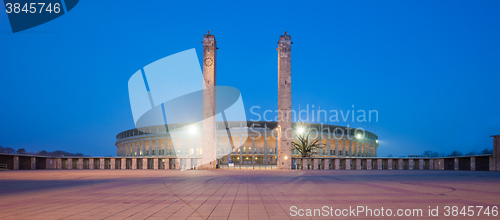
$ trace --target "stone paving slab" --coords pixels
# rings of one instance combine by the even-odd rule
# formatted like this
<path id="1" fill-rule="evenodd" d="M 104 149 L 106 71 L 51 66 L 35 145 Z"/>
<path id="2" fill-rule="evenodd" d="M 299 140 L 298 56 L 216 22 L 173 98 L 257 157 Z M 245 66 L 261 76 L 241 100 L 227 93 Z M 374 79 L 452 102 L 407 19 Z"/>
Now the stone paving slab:
<path id="1" fill-rule="evenodd" d="M 393 170 L 323 170 L 301 171 L 253 170 L 193 170 L 187 171 L 165 170 L 19 170 L 19 171 L 0 171 L 0 219 L 260 219 L 329 219 L 333 217 L 324 217 L 292 216 L 291 207 L 296 206 L 301 209 L 321 209 L 324 205 L 340 209 L 347 209 L 358 206 L 365 206 L 372 209 L 384 208 L 393 210 L 402 209 L 424 209 L 423 215 L 412 219 L 430 218 L 427 212 L 430 207 L 459 206 L 500 206 L 500 172 Z M 481 215 L 472 217 L 457 216 L 463 219 L 500 219 L 497 217 Z M 405 219 L 408 217 L 376 217 L 372 219 Z M 438 218 L 454 218 L 444 216 L 445 210 L 440 208 Z M 364 214 L 350 217 L 367 218 Z"/>

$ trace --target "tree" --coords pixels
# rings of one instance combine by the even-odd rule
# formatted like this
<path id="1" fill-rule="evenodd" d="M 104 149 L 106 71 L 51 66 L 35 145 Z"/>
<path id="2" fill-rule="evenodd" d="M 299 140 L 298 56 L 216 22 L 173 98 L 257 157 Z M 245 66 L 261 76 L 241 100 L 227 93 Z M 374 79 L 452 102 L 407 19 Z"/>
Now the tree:
<path id="1" fill-rule="evenodd" d="M 472 151 L 470 152 L 464 155 L 468 156 L 477 155 L 478 155 L 480 154 L 476 151 Z"/>
<path id="2" fill-rule="evenodd" d="M 493 150 L 491 149 L 486 149 L 488 148 L 485 149 L 482 151 L 481 152 L 482 155 L 486 155 L 493 154 Z"/>
<path id="3" fill-rule="evenodd" d="M 309 157 L 315 153 L 317 149 L 321 149 L 323 144 L 319 143 L 319 139 L 311 140 L 309 138 L 310 134 L 308 131 L 307 135 L 305 134 L 301 135 L 297 135 L 298 142 L 292 141 L 292 150 L 296 150 L 300 153 L 302 157 Z"/>
<path id="4" fill-rule="evenodd" d="M 44 150 L 40 151 L 36 154 L 44 156 L 47 155 L 48 152 Z"/>
<path id="5" fill-rule="evenodd" d="M 458 151 L 453 151 L 452 153 L 447 156 L 461 156 L 464 154 Z"/>
<path id="6" fill-rule="evenodd" d="M 5 148 L 5 153 L 7 153 L 11 154 L 15 152 L 16 151 L 12 148 L 9 147 Z"/>
<path id="7" fill-rule="evenodd" d="M 5 148 L 1 146 L 0 147 L 0 153 L 5 153 Z"/>
<path id="8" fill-rule="evenodd" d="M 16 153 L 19 154 L 26 154 L 26 150 L 23 148 L 19 148 L 21 149 L 18 149 Z"/>
<path id="9" fill-rule="evenodd" d="M 439 156 L 439 153 L 429 150 L 425 151 L 422 155 L 422 156 L 427 157 L 434 158 Z"/>

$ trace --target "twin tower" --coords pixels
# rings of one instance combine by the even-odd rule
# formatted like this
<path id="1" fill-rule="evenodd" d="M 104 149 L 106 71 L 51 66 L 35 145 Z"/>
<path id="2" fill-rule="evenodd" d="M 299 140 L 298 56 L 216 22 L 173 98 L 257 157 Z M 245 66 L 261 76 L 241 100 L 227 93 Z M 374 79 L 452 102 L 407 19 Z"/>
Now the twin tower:
<path id="1" fill-rule="evenodd" d="M 216 123 L 216 77 L 217 55 L 217 42 L 214 35 L 211 35 L 209 31 L 204 37 L 203 42 L 203 77 L 204 81 L 203 100 L 203 125 L 202 144 L 203 144 L 201 169 L 216 169 L 216 151 L 215 147 Z M 278 48 L 278 124 L 277 130 L 278 134 L 278 146 L 277 165 L 279 169 L 291 169 L 292 160 L 291 149 L 291 139 L 292 135 L 291 120 L 291 36 L 285 33 L 279 37 Z"/>

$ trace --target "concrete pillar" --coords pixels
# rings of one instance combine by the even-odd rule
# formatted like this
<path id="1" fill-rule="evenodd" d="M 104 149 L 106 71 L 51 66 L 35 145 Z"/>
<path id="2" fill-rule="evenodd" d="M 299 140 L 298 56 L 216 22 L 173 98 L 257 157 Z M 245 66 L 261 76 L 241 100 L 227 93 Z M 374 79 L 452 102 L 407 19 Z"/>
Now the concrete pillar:
<path id="1" fill-rule="evenodd" d="M 355 165 L 355 169 L 359 169 L 357 170 L 362 169 L 361 166 L 361 159 L 355 159 L 356 164 Z"/>
<path id="2" fill-rule="evenodd" d="M 367 165 L 366 163 L 367 166 L 366 166 L 368 170 L 371 170 L 372 168 L 372 159 L 367 159 L 366 161 Z"/>
<path id="3" fill-rule="evenodd" d="M 303 170 L 306 170 L 308 168 L 307 159 L 302 159 L 301 164 Z"/>
<path id="4" fill-rule="evenodd" d="M 104 158 L 99 158 L 99 169 L 105 169 L 105 167 Z"/>
<path id="5" fill-rule="evenodd" d="M 72 158 L 68 158 L 67 161 L 68 165 L 67 163 L 67 169 L 72 169 L 73 168 L 72 165 Z"/>
<path id="6" fill-rule="evenodd" d="M 393 168 L 393 160 L 392 159 L 388 159 L 388 170 L 392 170 Z"/>
<path id="7" fill-rule="evenodd" d="M 408 162 L 409 166 L 408 169 L 411 170 L 415 169 L 414 168 L 414 160 L 413 159 L 409 159 L 409 164 Z"/>
<path id="8" fill-rule="evenodd" d="M 55 162 L 56 160 L 56 169 L 62 169 L 62 159 L 60 158 L 56 158 Z"/>
<path id="9" fill-rule="evenodd" d="M 36 157 L 32 157 L 30 158 L 31 160 L 31 165 L 30 169 L 34 169 L 32 170 L 36 169 Z"/>
<path id="10" fill-rule="evenodd" d="M 191 158 L 187 158 L 186 161 L 184 169 L 188 170 L 191 169 L 191 164 L 192 166 L 191 162 Z M 241 164 L 243 160 L 243 157 L 241 156 L 240 163 Z M 240 154 L 241 154 L 241 150 L 240 149 Z"/>
<path id="11" fill-rule="evenodd" d="M 403 159 L 398 159 L 398 170 L 403 170 Z"/>
<path id="12" fill-rule="evenodd" d="M 319 161 L 320 160 L 316 158 L 314 159 L 313 160 L 313 168 L 311 169 L 315 170 L 318 169 Z"/>
<path id="13" fill-rule="evenodd" d="M 430 159 L 429 162 L 429 170 L 434 170 L 434 159 Z"/>
<path id="14" fill-rule="evenodd" d="M 336 139 L 335 154 L 335 156 L 340 156 L 339 153 L 339 141 L 340 140 Z"/>
<path id="15" fill-rule="evenodd" d="M 158 158 L 154 158 L 153 161 L 154 165 L 153 163 L 153 167 L 155 170 L 158 169 Z"/>
<path id="16" fill-rule="evenodd" d="M 142 169 L 148 169 L 148 164 L 147 161 L 148 163 L 147 158 L 142 158 Z"/>
<path id="17" fill-rule="evenodd" d="M 444 170 L 444 159 L 440 158 L 442 159 L 436 159 L 435 162 L 435 169 L 442 170 Z"/>
<path id="18" fill-rule="evenodd" d="M 424 170 L 424 160 L 423 159 L 419 159 L 419 168 L 417 169 L 421 170 Z"/>
<path id="19" fill-rule="evenodd" d="M 475 171 L 475 157 L 471 157 L 470 160 L 470 169 L 471 171 Z"/>
<path id="20" fill-rule="evenodd" d="M 171 169 L 169 168 L 170 160 L 169 158 L 165 158 L 164 161 L 164 169 Z"/>
<path id="21" fill-rule="evenodd" d="M 89 158 L 89 169 L 94 169 L 94 158 Z"/>
<path id="22" fill-rule="evenodd" d="M 350 170 L 351 168 L 351 159 L 347 159 L 343 160 L 345 161 L 345 166 L 344 166 L 346 170 Z"/>
<path id="23" fill-rule="evenodd" d="M 459 159 L 458 158 L 454 158 L 454 170 L 459 170 Z"/>
<path id="24" fill-rule="evenodd" d="M 377 159 L 377 168 L 375 169 L 382 170 L 383 166 L 383 160 L 381 159 Z M 393 164 L 388 164 L 389 166 Z M 391 161 L 392 163 L 392 160 Z M 389 170 L 389 167 L 388 168 Z"/>
<path id="25" fill-rule="evenodd" d="M 115 169 L 116 165 L 115 162 L 116 164 L 115 159 L 116 158 L 111 158 L 110 161 L 110 169 Z"/>
<path id="26" fill-rule="evenodd" d="M 15 170 L 19 170 L 19 156 L 14 156 L 13 159 L 13 169 Z"/>
<path id="27" fill-rule="evenodd" d="M 331 159 L 324 159 L 323 164 L 323 169 L 327 169 L 326 170 L 330 169 L 330 163 Z"/>
<path id="28" fill-rule="evenodd" d="M 490 171 L 500 171 L 500 135 L 494 135 L 493 138 L 493 154 L 491 158 L 490 156 L 490 162 L 491 160 L 494 164 L 493 167 L 490 167 Z M 492 168 L 494 169 L 491 169 Z"/>
<path id="29" fill-rule="evenodd" d="M 126 168 L 126 164 L 127 166 L 126 162 L 126 158 L 122 158 L 120 159 L 121 163 L 120 169 L 125 170 Z"/>
<path id="30" fill-rule="evenodd" d="M 132 169 L 137 169 L 137 158 L 132 158 Z"/>
<path id="31" fill-rule="evenodd" d="M 334 168 L 335 170 L 339 170 L 340 168 L 340 159 L 334 159 Z"/>
<path id="32" fill-rule="evenodd" d="M 83 158 L 78 158 L 77 167 L 77 169 L 83 169 Z"/>
<path id="33" fill-rule="evenodd" d="M 180 170 L 181 169 L 180 164 L 180 158 L 176 158 L 174 162 L 175 164 L 175 169 Z"/>
<path id="34" fill-rule="evenodd" d="M 493 155 L 489 157 L 489 171 L 496 171 L 496 159 L 494 155 Z"/>

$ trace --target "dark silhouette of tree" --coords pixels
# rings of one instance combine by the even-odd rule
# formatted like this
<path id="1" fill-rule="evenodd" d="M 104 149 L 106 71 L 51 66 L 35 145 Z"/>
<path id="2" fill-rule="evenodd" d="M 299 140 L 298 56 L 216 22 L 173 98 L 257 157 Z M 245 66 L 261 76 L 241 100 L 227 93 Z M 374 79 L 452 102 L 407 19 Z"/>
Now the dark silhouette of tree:
<path id="1" fill-rule="evenodd" d="M 43 156 L 47 155 L 48 152 L 44 150 L 40 151 L 36 154 L 38 155 L 42 155 Z"/>
<path id="2" fill-rule="evenodd" d="M 5 148 L 1 146 L 0 147 L 0 153 L 5 153 Z"/>
<path id="3" fill-rule="evenodd" d="M 464 155 L 468 156 L 477 155 L 478 155 L 480 154 L 476 151 L 472 151 L 470 152 Z"/>
<path id="4" fill-rule="evenodd" d="M 485 149 L 482 151 L 481 152 L 482 155 L 486 155 L 493 154 L 493 150 L 491 149 L 486 149 L 488 148 Z"/>
<path id="5" fill-rule="evenodd" d="M 5 151 L 4 149 L 5 153 L 7 153 L 11 154 L 15 152 L 16 151 L 12 148 L 8 147 L 6 149 L 5 147 Z"/>
<path id="6" fill-rule="evenodd" d="M 26 154 L 26 150 L 23 148 L 21 148 L 17 150 L 16 153 L 19 154 Z"/>
<path id="7" fill-rule="evenodd" d="M 422 156 L 432 158 L 439 157 L 439 153 L 432 151 L 429 150 L 425 151 L 422 155 Z"/>
<path id="8" fill-rule="evenodd" d="M 300 153 L 302 157 L 309 157 L 318 151 L 315 150 L 323 148 L 322 147 L 322 143 L 319 143 L 319 139 L 312 140 L 311 141 L 309 137 L 310 133 L 308 130 L 307 134 L 299 135 L 297 135 L 298 142 L 292 141 L 292 150 L 296 150 Z"/>
<path id="9" fill-rule="evenodd" d="M 458 151 L 453 151 L 452 153 L 447 156 L 461 156 L 464 154 Z"/>

